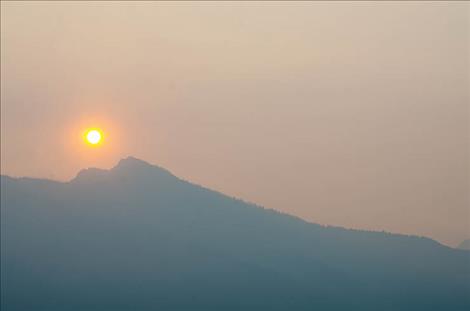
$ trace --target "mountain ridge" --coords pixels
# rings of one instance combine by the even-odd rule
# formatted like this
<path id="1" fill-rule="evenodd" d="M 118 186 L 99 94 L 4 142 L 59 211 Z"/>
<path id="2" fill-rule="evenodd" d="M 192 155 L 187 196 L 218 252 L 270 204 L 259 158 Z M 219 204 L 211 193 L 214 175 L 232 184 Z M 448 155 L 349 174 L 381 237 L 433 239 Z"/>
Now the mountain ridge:
<path id="1" fill-rule="evenodd" d="M 64 183 L 30 179 L 2 178 L 1 214 L 2 278 L 2 310 L 120 310 L 310 310 L 316 307 L 325 310 L 343 310 L 347 308 L 359 308 L 363 310 L 463 310 L 469 307 L 470 252 L 449 248 L 429 238 L 349 229 L 321 225 L 242 201 L 180 179 L 166 170 L 133 158 L 126 158 L 110 170 L 86 169 L 80 177 Z"/>
<path id="2" fill-rule="evenodd" d="M 6 178 L 12 180 L 26 181 L 30 183 L 38 182 L 39 183 L 52 183 L 58 185 L 76 184 L 90 182 L 104 182 L 103 178 L 116 177 L 112 174 L 120 173 L 122 174 L 141 172 L 147 170 L 157 171 L 178 181 L 213 192 L 226 197 L 230 199 L 240 201 L 246 204 L 265 210 L 269 210 L 290 217 L 295 218 L 306 223 L 323 227 L 330 228 L 368 233 L 383 233 L 396 236 L 430 240 L 431 241 L 444 247 L 451 247 L 429 237 L 410 234 L 406 234 L 400 233 L 375 230 L 367 230 L 363 229 L 349 228 L 327 224 L 322 224 L 308 221 L 298 216 L 262 206 L 252 202 L 246 201 L 241 198 L 231 196 L 219 191 L 208 188 L 179 177 L 175 175 L 170 171 L 158 165 L 156 165 L 133 156 L 128 156 L 119 160 L 117 164 L 109 169 L 105 169 L 94 167 L 85 168 L 80 170 L 75 177 L 67 181 L 60 181 L 44 178 L 22 177 L 13 177 L 8 175 L 0 174 L 0 178 Z"/>

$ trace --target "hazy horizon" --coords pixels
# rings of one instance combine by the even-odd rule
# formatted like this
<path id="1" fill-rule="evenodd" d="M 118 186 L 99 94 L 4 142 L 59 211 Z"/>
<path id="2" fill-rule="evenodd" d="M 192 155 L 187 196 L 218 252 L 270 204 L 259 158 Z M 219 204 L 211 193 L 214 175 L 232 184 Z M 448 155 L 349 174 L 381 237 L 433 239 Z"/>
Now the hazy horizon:
<path id="1" fill-rule="evenodd" d="M 470 236 L 470 130 L 469 126 L 470 78 L 470 4 L 451 2 L 403 3 L 352 2 L 348 3 L 278 2 L 223 3 L 99 2 L 1 2 L 1 174 L 68 181 L 86 167 L 111 168 L 123 157 L 132 156 L 166 168 L 178 176 L 212 189 L 321 224 L 425 236 L 454 247 Z M 81 136 L 85 127 L 101 127 L 106 137 L 101 147 L 92 149 L 84 144 Z"/>

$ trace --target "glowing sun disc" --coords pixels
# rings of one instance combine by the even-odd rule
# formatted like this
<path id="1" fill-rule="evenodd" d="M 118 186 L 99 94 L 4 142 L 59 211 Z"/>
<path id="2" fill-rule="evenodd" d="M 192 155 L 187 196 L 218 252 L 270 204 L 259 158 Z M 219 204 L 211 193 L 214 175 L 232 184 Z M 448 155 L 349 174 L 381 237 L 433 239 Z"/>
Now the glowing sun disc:
<path id="1" fill-rule="evenodd" d="M 99 144 L 102 138 L 102 135 L 100 131 L 96 129 L 91 130 L 87 131 L 86 136 L 86 141 L 89 143 L 93 145 L 95 145 Z"/>

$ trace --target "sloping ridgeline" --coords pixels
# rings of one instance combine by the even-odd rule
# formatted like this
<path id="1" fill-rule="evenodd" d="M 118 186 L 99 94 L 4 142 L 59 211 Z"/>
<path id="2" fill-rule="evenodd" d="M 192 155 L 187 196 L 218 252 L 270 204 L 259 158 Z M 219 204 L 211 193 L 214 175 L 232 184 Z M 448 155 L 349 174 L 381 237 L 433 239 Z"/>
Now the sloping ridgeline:
<path id="1" fill-rule="evenodd" d="M 83 171 L 73 180 L 67 183 L 1 176 L 1 311 L 23 310 L 73 311 L 94 310 L 405 310 L 470 310 L 470 252 L 447 247 L 427 238 L 326 227 L 240 201 L 182 180 L 163 169 L 133 158 L 126 158 L 111 170 L 88 169 Z"/>

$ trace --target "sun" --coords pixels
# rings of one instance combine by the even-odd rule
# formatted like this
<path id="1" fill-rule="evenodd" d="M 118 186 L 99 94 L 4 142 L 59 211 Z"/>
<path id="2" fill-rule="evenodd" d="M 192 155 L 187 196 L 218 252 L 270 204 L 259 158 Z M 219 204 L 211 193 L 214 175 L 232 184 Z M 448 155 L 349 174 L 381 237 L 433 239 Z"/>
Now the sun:
<path id="1" fill-rule="evenodd" d="M 86 132 L 85 137 L 86 142 L 92 145 L 99 145 L 102 140 L 102 135 L 103 137 L 101 130 L 97 129 L 91 129 Z"/>

